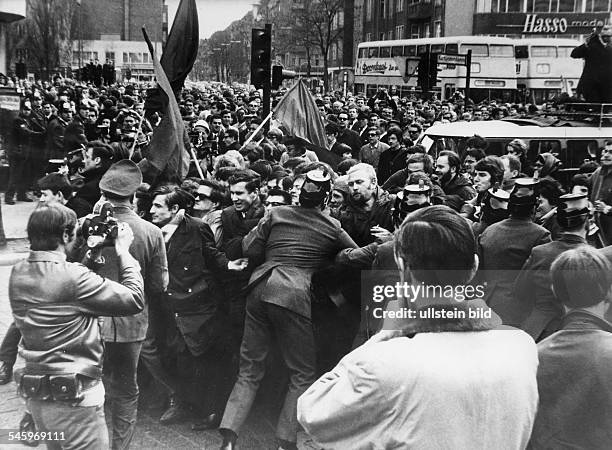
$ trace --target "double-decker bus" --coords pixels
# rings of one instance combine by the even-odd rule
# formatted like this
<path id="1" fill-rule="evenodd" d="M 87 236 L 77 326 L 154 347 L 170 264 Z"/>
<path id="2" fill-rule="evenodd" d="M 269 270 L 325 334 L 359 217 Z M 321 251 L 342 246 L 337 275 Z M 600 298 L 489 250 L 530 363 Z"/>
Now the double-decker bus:
<path id="1" fill-rule="evenodd" d="M 579 40 L 555 38 L 524 38 L 515 42 L 515 50 L 517 85 L 519 92 L 525 101 L 539 104 L 550 100 L 561 92 L 568 92 L 575 91 L 583 68 L 583 60 L 570 58 L 573 49 L 581 44 Z"/>
<path id="2" fill-rule="evenodd" d="M 355 91 L 370 96 L 374 95 L 380 87 L 389 88 L 394 85 L 402 96 L 415 89 L 417 82 L 416 76 L 411 77 L 407 83 L 404 82 L 395 58 L 401 57 L 414 62 L 409 67 L 416 65 L 419 55 L 426 52 L 452 54 L 466 54 L 468 50 L 472 50 L 470 93 L 471 98 L 476 101 L 492 98 L 509 101 L 514 98 L 517 86 L 515 55 L 515 41 L 509 38 L 484 36 L 454 36 L 449 37 L 364 42 L 359 44 L 355 70 Z M 442 98 L 448 98 L 457 90 L 465 90 L 466 66 L 440 63 L 438 77 L 441 81 L 437 86 Z"/>

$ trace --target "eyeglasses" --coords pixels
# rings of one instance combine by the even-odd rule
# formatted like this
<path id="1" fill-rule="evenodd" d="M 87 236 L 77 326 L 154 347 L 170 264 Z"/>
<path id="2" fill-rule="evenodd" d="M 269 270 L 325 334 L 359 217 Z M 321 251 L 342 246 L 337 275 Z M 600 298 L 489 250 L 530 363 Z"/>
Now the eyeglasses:
<path id="1" fill-rule="evenodd" d="M 343 117 L 339 117 L 338 120 L 343 121 L 348 120 L 348 118 Z"/>
<path id="2" fill-rule="evenodd" d="M 368 136 L 371 137 L 376 137 L 379 135 L 375 133 L 369 133 Z"/>
<path id="3" fill-rule="evenodd" d="M 276 135 L 268 135 L 268 138 L 271 139 L 280 139 L 280 137 Z"/>

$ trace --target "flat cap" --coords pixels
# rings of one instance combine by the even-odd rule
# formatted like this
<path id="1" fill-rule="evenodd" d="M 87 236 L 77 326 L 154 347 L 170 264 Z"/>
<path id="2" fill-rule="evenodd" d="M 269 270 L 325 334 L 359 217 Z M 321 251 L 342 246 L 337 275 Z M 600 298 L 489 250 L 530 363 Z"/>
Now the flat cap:
<path id="1" fill-rule="evenodd" d="M 99 184 L 99 187 L 101 191 L 110 193 L 120 197 L 128 197 L 134 194 L 143 181 L 142 174 L 136 163 L 130 160 L 124 159 L 112 165 L 102 177 Z"/>

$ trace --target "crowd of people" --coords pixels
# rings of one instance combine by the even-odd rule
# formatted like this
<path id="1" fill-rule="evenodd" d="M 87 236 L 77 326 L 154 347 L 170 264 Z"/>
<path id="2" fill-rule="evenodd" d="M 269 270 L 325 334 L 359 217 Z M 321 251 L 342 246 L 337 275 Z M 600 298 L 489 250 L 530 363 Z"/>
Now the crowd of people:
<path id="1" fill-rule="evenodd" d="M 324 448 L 555 448 L 565 444 L 581 448 L 606 448 L 610 441 L 610 316 L 606 314 L 612 284 L 609 245 L 612 235 L 612 140 L 604 144 L 600 160 L 585 163 L 567 186 L 560 183 L 558 158 L 546 152 L 529 161 L 525 141 L 509 141 L 503 155 L 490 154 L 486 139 L 474 135 L 459 153 L 448 149 L 430 155 L 418 141 L 425 128 L 437 122 L 492 120 L 537 113 L 537 106 L 488 101 L 477 106 L 457 95 L 450 101 L 399 98 L 395 91 L 381 90 L 371 97 L 348 94 L 315 95 L 329 146 L 318 149 L 277 124 L 262 128 L 262 102 L 259 92 L 219 85 L 183 90 L 180 105 L 194 156 L 187 178 L 145 182 L 137 163 L 146 156 L 151 135 L 160 122 L 159 114 L 145 109 L 146 91 L 134 85 L 102 87 L 61 82 L 27 85 L 7 153 L 11 174 L 4 202 L 40 201 L 27 226 L 32 254 L 12 270 L 9 295 L 15 319 L 0 348 L 0 383 L 9 383 L 21 339 L 26 367 L 16 378 L 29 407 L 21 428 L 52 432 L 65 428 L 68 440 L 98 449 L 109 445 L 102 404 L 111 415 L 112 449 L 128 448 L 135 430 L 139 394 L 138 365 L 142 365 L 169 400 L 159 422 L 169 424 L 195 417 L 194 430 L 221 429 L 224 449 L 234 448 L 267 369 L 287 384 L 276 433 L 280 448 L 295 449 L 300 425 Z M 483 304 L 437 298 L 404 307 L 415 308 L 491 308 L 488 320 L 436 319 L 392 326 L 371 312 L 379 306 L 361 277 L 373 269 L 378 273 L 375 283 L 486 284 Z M 108 204 L 119 224 L 113 241 L 103 248 L 92 244 L 85 225 Z M 398 307 L 394 299 L 381 305 L 389 312 Z M 58 383 L 74 396 L 56 395 Z M 277 356 L 274 364 L 266 364 L 267 355 Z"/>

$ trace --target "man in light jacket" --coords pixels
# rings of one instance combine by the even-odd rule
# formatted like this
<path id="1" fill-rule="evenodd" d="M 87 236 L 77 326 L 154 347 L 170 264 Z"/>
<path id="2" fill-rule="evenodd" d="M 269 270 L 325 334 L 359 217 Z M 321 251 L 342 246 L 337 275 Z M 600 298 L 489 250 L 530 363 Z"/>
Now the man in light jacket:
<path id="1" fill-rule="evenodd" d="M 319 446 L 330 449 L 414 448 L 423 449 L 524 449 L 528 441 L 536 412 L 538 396 L 536 381 L 537 353 L 534 341 L 524 331 L 500 326 L 501 321 L 484 303 L 478 285 L 468 296 L 466 287 L 477 269 L 476 240 L 468 223 L 447 206 L 432 206 L 415 211 L 408 216 L 395 236 L 395 254 L 400 276 L 400 287 L 405 282 L 422 289 L 438 286 L 450 287 L 455 296 L 438 295 L 435 289 L 422 290 L 419 295 L 400 298 L 391 310 L 370 309 L 372 314 L 404 313 L 408 318 L 386 323 L 383 331 L 345 357 L 336 368 L 319 379 L 298 399 L 298 420 Z"/>

